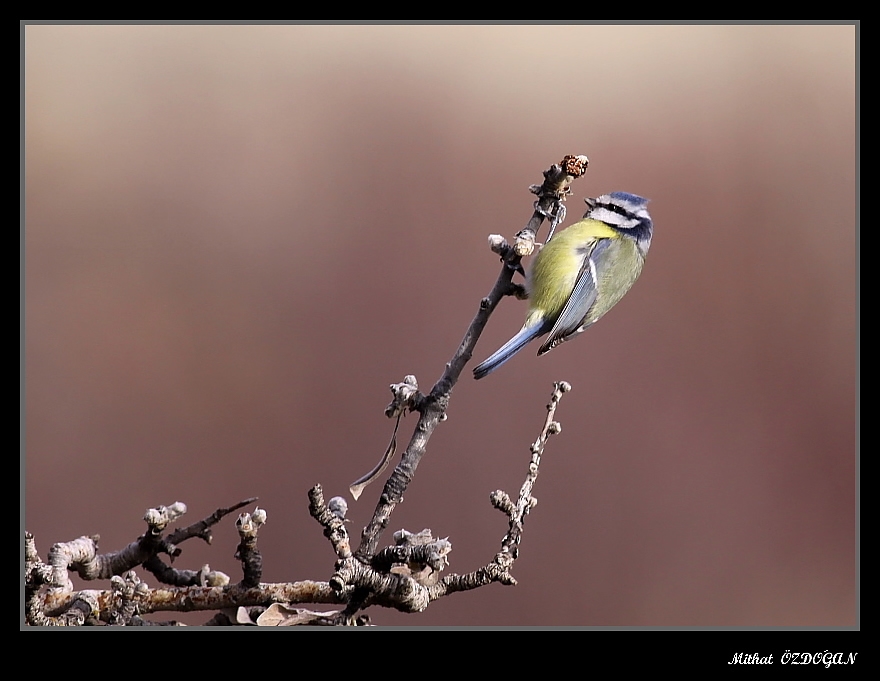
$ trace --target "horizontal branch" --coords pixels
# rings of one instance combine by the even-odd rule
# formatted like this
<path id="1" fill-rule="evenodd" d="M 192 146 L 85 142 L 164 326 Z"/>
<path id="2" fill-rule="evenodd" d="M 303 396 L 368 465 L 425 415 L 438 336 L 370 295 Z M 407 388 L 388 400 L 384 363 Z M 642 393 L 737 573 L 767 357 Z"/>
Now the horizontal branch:
<path id="1" fill-rule="evenodd" d="M 347 599 L 331 588 L 327 582 L 301 581 L 288 583 L 266 583 L 249 588 L 238 585 L 223 587 L 195 587 L 147 589 L 138 598 L 138 609 L 141 614 L 165 611 L 190 612 L 253 606 L 268 606 L 274 603 L 291 604 L 321 603 L 343 605 Z M 86 594 L 90 596 L 99 612 L 112 611 L 116 595 L 113 590 L 93 590 L 62 594 L 47 594 L 44 601 L 45 614 L 51 616 L 61 614 L 75 600 Z"/>

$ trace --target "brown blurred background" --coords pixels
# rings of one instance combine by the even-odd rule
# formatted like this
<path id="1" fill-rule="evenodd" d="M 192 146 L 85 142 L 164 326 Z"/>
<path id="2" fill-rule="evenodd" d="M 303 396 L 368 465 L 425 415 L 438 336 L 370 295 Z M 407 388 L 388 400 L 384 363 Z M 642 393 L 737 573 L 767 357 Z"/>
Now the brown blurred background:
<path id="1" fill-rule="evenodd" d="M 485 245 L 488 233 L 514 234 L 532 213 L 528 186 L 566 153 L 588 154 L 592 166 L 569 202 L 569 223 L 583 212 L 582 198 L 621 189 L 650 197 L 656 237 L 642 278 L 618 307 L 586 335 L 537 360 L 531 348 L 482 382 L 464 376 L 391 529 L 431 530 L 452 540 L 451 570 L 465 573 L 491 560 L 506 530 L 505 518 L 488 504 L 491 490 L 518 491 L 553 381 L 565 378 L 575 387 L 557 412 L 564 430 L 547 449 L 512 588 L 495 585 L 435 603 L 421 616 L 371 609 L 378 624 L 835 626 L 856 624 L 855 291 L 855 29 L 851 26 L 26 26 L 25 521 L 44 557 L 51 543 L 100 532 L 102 551 L 118 549 L 141 533 L 146 508 L 184 500 L 190 522 L 253 494 L 269 514 L 260 538 L 267 581 L 329 578 L 334 555 L 307 511 L 306 491 L 318 481 L 332 497 L 376 463 L 390 436 L 388 385 L 413 372 L 425 390 L 438 378 L 500 267 Z M 176 566 L 196 569 L 206 562 L 238 578 L 232 517 L 218 527 L 213 547 L 188 542 Z M 490 322 L 474 358 L 483 359 L 520 326 L 526 304 L 507 299 Z M 351 505 L 352 535 L 358 537 L 382 486 Z M 416 419 L 408 417 L 402 430 L 405 443 Z"/>

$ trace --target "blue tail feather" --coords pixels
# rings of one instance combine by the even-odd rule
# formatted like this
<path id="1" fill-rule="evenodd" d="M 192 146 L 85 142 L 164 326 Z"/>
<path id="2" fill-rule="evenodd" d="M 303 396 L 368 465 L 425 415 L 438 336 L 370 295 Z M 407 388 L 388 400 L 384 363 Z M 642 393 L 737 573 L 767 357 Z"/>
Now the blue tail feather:
<path id="1" fill-rule="evenodd" d="M 475 379 L 481 379 L 499 367 L 507 361 L 527 344 L 531 341 L 547 332 L 546 324 L 539 323 L 529 327 L 525 327 L 488 358 L 476 366 L 473 370 Z"/>

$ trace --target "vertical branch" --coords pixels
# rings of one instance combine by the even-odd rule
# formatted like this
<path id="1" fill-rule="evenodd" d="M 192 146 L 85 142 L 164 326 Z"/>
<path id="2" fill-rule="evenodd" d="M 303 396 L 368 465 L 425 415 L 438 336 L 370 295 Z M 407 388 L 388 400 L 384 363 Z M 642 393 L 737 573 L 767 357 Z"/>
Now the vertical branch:
<path id="1" fill-rule="evenodd" d="M 479 588 L 493 582 L 499 582 L 505 585 L 513 585 L 517 583 L 511 572 L 513 565 L 517 558 L 522 536 L 525 517 L 538 502 L 531 493 L 537 478 L 543 450 L 550 436 L 561 432 L 561 426 L 554 418 L 557 407 L 563 395 L 572 388 L 569 383 L 562 381 L 555 383 L 550 402 L 547 406 L 547 416 L 540 435 L 530 448 L 531 457 L 526 478 L 520 490 L 517 500 L 513 501 L 507 493 L 501 490 L 494 491 L 489 497 L 493 506 L 507 515 L 509 523 L 508 531 L 502 540 L 500 550 L 489 564 L 473 572 L 463 575 L 450 574 L 428 587 L 429 597 L 432 601 L 452 593 Z"/>
<path id="2" fill-rule="evenodd" d="M 542 454 L 547 441 L 550 436 L 561 432 L 561 426 L 554 418 L 556 410 L 563 394 L 571 390 L 571 385 L 564 381 L 555 383 L 550 402 L 547 406 L 547 415 L 540 435 L 530 447 L 531 455 L 528 474 L 521 488 L 516 504 L 511 508 L 510 519 L 510 528 L 502 543 L 501 551 L 515 558 L 521 541 L 524 519 L 536 502 L 531 493 L 537 478 Z M 495 491 L 492 496 L 493 505 L 505 511 L 504 501 L 499 495 L 504 493 Z"/>

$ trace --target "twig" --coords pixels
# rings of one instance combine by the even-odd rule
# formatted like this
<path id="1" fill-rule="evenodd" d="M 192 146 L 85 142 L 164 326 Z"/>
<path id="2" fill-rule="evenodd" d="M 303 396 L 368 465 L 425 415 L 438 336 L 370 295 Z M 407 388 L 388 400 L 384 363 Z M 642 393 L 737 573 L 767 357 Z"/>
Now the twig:
<path id="1" fill-rule="evenodd" d="M 262 557 L 256 546 L 259 528 L 266 522 L 267 515 L 265 510 L 256 508 L 253 513 L 242 513 L 235 523 L 241 539 L 234 556 L 241 561 L 243 569 L 242 587 L 249 588 L 258 586 L 262 575 Z"/>
<path id="2" fill-rule="evenodd" d="M 163 544 L 163 551 L 173 558 L 180 554 L 180 549 L 175 546 L 186 540 L 195 537 L 200 538 L 208 544 L 212 543 L 213 538 L 210 528 L 218 523 L 224 517 L 242 508 L 258 501 L 259 497 L 252 497 L 225 508 L 219 508 L 210 515 L 186 527 L 177 529 L 165 538 Z"/>
<path id="3" fill-rule="evenodd" d="M 492 505 L 506 514 L 509 520 L 509 529 L 502 541 L 500 550 L 491 563 L 467 575 L 449 575 L 440 580 L 438 584 L 430 589 L 430 599 L 434 600 L 447 594 L 476 588 L 496 581 L 506 585 L 515 585 L 516 581 L 510 573 L 513 564 L 517 558 L 522 535 L 525 518 L 538 501 L 530 494 L 537 478 L 542 454 L 547 441 L 551 435 L 561 433 L 561 425 L 554 419 L 556 408 L 563 395 L 572 388 L 569 383 L 562 381 L 556 383 L 550 402 L 547 406 L 547 416 L 540 435 L 530 448 L 531 456 L 527 475 L 516 502 L 512 502 L 508 494 L 498 489 L 489 496 Z"/>

